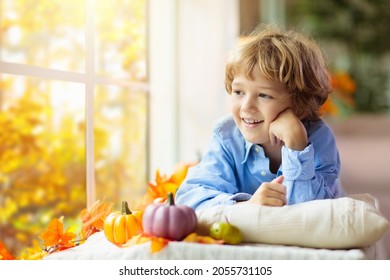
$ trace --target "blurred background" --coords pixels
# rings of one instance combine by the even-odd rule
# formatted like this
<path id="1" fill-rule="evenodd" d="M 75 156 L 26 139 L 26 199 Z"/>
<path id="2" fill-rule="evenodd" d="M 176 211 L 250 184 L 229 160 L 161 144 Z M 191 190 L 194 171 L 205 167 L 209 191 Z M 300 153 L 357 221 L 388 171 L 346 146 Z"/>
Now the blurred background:
<path id="1" fill-rule="evenodd" d="M 324 117 L 335 130 L 342 162 L 342 181 L 348 193 L 370 193 L 378 199 L 381 211 L 390 219 L 390 83 L 390 45 L 388 33 L 390 24 L 390 2 L 385 0 L 334 0 L 320 1 L 298 0 L 128 0 L 109 1 L 96 0 L 0 0 L 0 240 L 16 257 L 42 232 L 53 217 L 66 216 L 65 224 L 80 226 L 79 212 L 97 200 L 111 201 L 118 207 L 123 199 L 135 208 L 157 169 L 169 174 L 178 162 L 192 162 L 198 160 L 206 150 L 213 126 L 218 119 L 229 112 L 224 83 L 224 66 L 229 53 L 260 23 L 275 23 L 285 27 L 292 27 L 313 37 L 323 49 L 332 77 L 334 91 L 324 108 Z M 390 238 L 388 233 L 379 247 L 380 258 L 390 258 Z"/>

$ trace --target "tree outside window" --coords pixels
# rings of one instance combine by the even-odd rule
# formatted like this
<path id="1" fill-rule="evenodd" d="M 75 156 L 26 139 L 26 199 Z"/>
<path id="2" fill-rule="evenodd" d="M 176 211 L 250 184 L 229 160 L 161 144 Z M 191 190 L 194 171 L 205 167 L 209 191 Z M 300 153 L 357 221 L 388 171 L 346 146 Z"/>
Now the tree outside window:
<path id="1" fill-rule="evenodd" d="M 92 144 L 93 150 L 94 193 L 96 199 L 112 201 L 118 207 L 123 199 L 133 203 L 142 195 L 147 185 L 147 142 L 148 90 L 146 70 L 145 22 L 146 0 L 99 1 L 59 0 L 0 0 L 0 200 L 0 239 L 15 256 L 24 248 L 30 246 L 32 241 L 47 225 L 52 218 L 67 217 L 66 222 L 73 225 L 78 224 L 80 211 L 86 207 L 87 161 L 88 145 Z M 86 131 L 89 125 L 93 125 L 93 141 L 87 139 Z M 87 116 L 87 107 L 93 108 L 92 121 Z"/>

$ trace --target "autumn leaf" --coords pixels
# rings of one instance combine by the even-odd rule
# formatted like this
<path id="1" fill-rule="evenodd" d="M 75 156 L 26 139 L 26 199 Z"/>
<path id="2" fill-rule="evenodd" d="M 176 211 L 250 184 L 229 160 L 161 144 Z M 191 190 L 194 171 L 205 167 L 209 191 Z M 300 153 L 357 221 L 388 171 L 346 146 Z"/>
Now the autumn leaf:
<path id="1" fill-rule="evenodd" d="M 73 247 L 75 246 L 74 242 L 73 242 L 76 236 L 76 234 L 72 232 L 64 232 L 63 224 L 62 219 L 52 219 L 49 224 L 47 230 L 42 233 L 39 237 L 43 240 L 45 248 L 46 247 L 56 246 L 62 249 L 67 248 Z"/>
<path id="2" fill-rule="evenodd" d="M 165 247 L 170 241 L 168 239 L 157 237 L 152 237 L 151 240 L 151 248 L 150 246 L 151 253 L 155 253 L 160 251 L 165 248 Z"/>
<path id="3" fill-rule="evenodd" d="M 103 201 L 97 200 L 90 209 L 83 209 L 80 214 L 80 217 L 82 221 L 82 229 L 80 233 L 81 238 L 85 239 L 94 233 L 100 231 L 104 229 L 104 224 L 105 218 L 112 212 L 113 203 L 107 203 Z"/>
<path id="4" fill-rule="evenodd" d="M 22 252 L 21 257 L 22 260 L 39 260 L 43 258 L 44 256 L 48 254 L 48 253 L 45 249 L 44 251 L 35 239 L 33 242 L 33 247 L 31 248 L 26 248 L 24 252 Z"/>
<path id="5" fill-rule="evenodd" d="M 3 242 L 0 241 L 0 260 L 15 260 L 15 258 L 7 249 L 3 243 Z"/>
<path id="6" fill-rule="evenodd" d="M 154 181 L 149 182 L 147 191 L 141 203 L 141 205 L 137 208 L 143 209 L 149 204 L 154 202 L 157 200 L 162 203 L 167 199 L 167 195 L 171 192 L 175 195 L 177 190 L 185 178 L 190 167 L 195 165 L 197 163 L 188 163 L 182 162 L 178 163 L 174 169 L 174 172 L 170 176 L 161 173 L 159 169 L 156 170 L 155 177 Z"/>
<path id="7" fill-rule="evenodd" d="M 131 238 L 124 244 L 120 245 L 121 248 L 131 247 L 132 246 L 142 244 L 148 242 L 150 242 L 150 237 L 145 236 L 141 233 L 142 234 L 135 235 Z"/>
<path id="8" fill-rule="evenodd" d="M 124 244 L 119 247 L 124 248 L 145 243 L 150 242 L 150 251 L 151 253 L 155 253 L 160 251 L 172 240 L 170 240 L 163 238 L 150 235 L 147 235 L 143 233 L 142 234 L 136 235 L 134 236 L 130 239 Z"/>
<path id="9" fill-rule="evenodd" d="M 183 242 L 197 243 L 206 244 L 222 244 L 225 242 L 222 240 L 217 240 L 209 236 L 201 236 L 195 233 L 190 233 L 184 240 L 183 238 Z"/>
<path id="10" fill-rule="evenodd" d="M 169 181 L 179 186 L 181 185 L 181 184 L 184 180 L 188 172 L 188 169 L 193 166 L 197 164 L 197 162 L 193 162 L 189 163 L 185 162 L 181 162 L 176 165 L 176 166 L 173 173 L 172 174 L 169 179 Z"/>

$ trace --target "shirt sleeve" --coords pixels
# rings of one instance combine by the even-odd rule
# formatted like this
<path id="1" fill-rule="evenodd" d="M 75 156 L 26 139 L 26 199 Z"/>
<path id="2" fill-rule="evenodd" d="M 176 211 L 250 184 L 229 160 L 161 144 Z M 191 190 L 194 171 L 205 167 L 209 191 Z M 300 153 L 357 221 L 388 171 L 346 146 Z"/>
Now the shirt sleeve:
<path id="1" fill-rule="evenodd" d="M 309 137 L 309 145 L 302 151 L 295 151 L 285 147 L 282 148 L 282 172 L 285 178 L 284 184 L 287 188 L 287 198 L 288 204 L 294 204 L 317 199 L 334 198 L 338 192 L 337 179 L 339 175 L 340 165 L 340 160 L 334 136 L 331 130 L 326 126 L 322 126 Z"/>
<path id="2" fill-rule="evenodd" d="M 219 134 L 214 131 L 209 147 L 208 151 L 199 164 L 189 169 L 185 180 L 177 191 L 175 200 L 177 204 L 184 204 L 193 208 L 208 207 L 222 204 L 227 205 L 235 204 L 237 200 L 246 200 L 249 194 L 238 193 L 234 169 L 234 158 L 225 142 L 224 144 Z"/>

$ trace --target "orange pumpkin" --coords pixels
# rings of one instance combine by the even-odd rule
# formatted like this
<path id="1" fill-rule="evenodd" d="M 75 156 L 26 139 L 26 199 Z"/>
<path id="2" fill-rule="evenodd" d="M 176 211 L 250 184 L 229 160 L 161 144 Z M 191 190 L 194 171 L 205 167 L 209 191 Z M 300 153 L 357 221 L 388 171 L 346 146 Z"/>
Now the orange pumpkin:
<path id="1" fill-rule="evenodd" d="M 104 225 L 104 233 L 107 239 L 111 242 L 117 245 L 121 245 L 125 243 L 132 237 L 142 232 L 143 231 L 142 222 L 143 211 L 130 211 L 127 201 L 122 201 L 122 212 L 117 211 L 109 214 L 105 220 Z"/>

